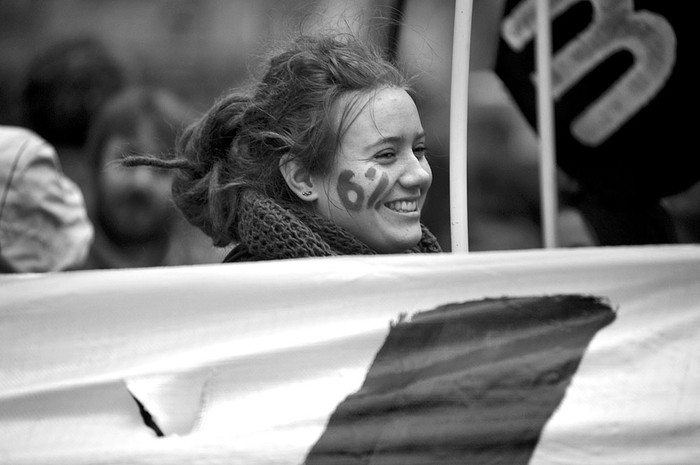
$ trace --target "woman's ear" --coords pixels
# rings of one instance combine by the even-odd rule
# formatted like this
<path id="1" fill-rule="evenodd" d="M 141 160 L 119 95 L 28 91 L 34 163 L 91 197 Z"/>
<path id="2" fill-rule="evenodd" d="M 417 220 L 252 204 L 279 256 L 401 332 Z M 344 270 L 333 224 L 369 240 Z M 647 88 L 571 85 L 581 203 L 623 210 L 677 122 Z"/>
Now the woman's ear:
<path id="1" fill-rule="evenodd" d="M 281 173 L 290 189 L 301 199 L 305 201 L 314 201 L 318 198 L 318 194 L 314 188 L 309 171 L 299 163 L 299 161 L 289 155 L 285 155 L 280 159 L 279 168 Z"/>

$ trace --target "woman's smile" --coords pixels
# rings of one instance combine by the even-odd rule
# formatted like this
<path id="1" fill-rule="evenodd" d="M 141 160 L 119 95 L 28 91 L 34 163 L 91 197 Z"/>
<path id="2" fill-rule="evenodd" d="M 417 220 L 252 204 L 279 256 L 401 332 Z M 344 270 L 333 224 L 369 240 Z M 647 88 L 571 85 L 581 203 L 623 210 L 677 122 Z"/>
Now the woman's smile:
<path id="1" fill-rule="evenodd" d="M 401 213 L 417 213 L 417 201 L 413 200 L 408 201 L 404 200 L 398 200 L 396 201 L 388 202 L 384 204 L 387 208 L 393 211 Z"/>

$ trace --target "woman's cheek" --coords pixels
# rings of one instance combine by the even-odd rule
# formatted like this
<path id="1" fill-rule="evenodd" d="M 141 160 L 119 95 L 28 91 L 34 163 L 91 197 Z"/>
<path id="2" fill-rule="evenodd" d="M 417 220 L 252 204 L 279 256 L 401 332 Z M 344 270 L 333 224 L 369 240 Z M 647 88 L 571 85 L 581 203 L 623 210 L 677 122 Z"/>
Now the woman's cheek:
<path id="1" fill-rule="evenodd" d="M 389 184 L 389 178 L 386 173 L 382 173 L 380 178 L 372 193 L 369 198 L 367 204 L 367 208 L 374 208 L 378 210 L 381 206 L 381 202 L 378 201 L 381 197 L 386 191 Z"/>
<path id="2" fill-rule="evenodd" d="M 352 170 L 344 170 L 339 174 L 337 185 L 337 193 L 343 205 L 348 211 L 359 212 L 363 207 L 365 197 L 364 188 L 351 179 L 356 176 Z"/>
<path id="3" fill-rule="evenodd" d="M 351 170 L 345 170 L 338 176 L 337 190 L 339 198 L 348 211 L 359 212 L 364 208 L 369 209 L 373 208 L 378 209 L 382 206 L 379 200 L 387 190 L 389 183 L 389 178 L 387 174 L 383 173 L 379 176 L 379 180 L 375 183 L 377 173 L 375 168 L 369 168 L 365 173 L 364 177 L 371 182 L 374 186 L 370 185 L 366 186 L 371 193 L 365 205 L 366 192 L 365 194 L 365 187 L 352 180 L 356 174 Z"/>

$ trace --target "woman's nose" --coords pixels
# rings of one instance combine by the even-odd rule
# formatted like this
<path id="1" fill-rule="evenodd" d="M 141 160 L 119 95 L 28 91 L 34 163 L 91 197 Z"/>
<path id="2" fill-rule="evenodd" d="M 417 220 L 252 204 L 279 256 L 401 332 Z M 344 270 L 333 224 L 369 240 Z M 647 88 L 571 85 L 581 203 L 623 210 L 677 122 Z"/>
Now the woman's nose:
<path id="1" fill-rule="evenodd" d="M 419 159 L 411 153 L 407 160 L 405 168 L 403 173 L 399 180 L 402 186 L 407 187 L 419 187 L 426 190 L 430 185 L 432 181 L 432 172 L 429 163 L 425 157 Z"/>

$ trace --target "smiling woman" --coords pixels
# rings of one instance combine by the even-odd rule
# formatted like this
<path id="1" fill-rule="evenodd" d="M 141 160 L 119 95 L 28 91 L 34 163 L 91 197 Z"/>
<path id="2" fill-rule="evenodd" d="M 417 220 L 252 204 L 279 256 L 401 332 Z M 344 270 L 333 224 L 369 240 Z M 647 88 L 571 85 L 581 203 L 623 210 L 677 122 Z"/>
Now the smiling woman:
<path id="1" fill-rule="evenodd" d="M 336 161 L 329 174 L 300 176 L 302 180 L 308 179 L 308 185 L 299 186 L 312 192 L 307 201 L 318 200 L 314 206 L 317 212 L 351 232 L 374 250 L 381 253 L 399 253 L 416 245 L 421 238 L 420 213 L 433 177 L 426 156 L 425 137 L 416 106 L 406 91 L 397 87 L 385 87 L 367 96 L 361 110 L 348 127 L 340 140 Z M 314 195 L 317 191 L 313 186 L 322 186 L 324 195 Z M 294 186 L 296 177 L 290 174 L 285 177 Z"/>
<path id="2" fill-rule="evenodd" d="M 215 246 L 236 245 L 225 262 L 359 254 L 441 252 L 438 242 L 421 222 L 421 213 L 432 178 L 423 128 L 407 77 L 377 50 L 348 34 L 327 36 L 301 36 L 270 58 L 263 77 L 248 89 L 239 89 L 222 97 L 200 120 L 188 127 L 179 139 L 176 158 L 169 160 L 134 156 L 122 160 L 127 166 L 150 165 L 177 170 L 172 192 L 176 203 L 190 222 L 211 237 Z"/>

